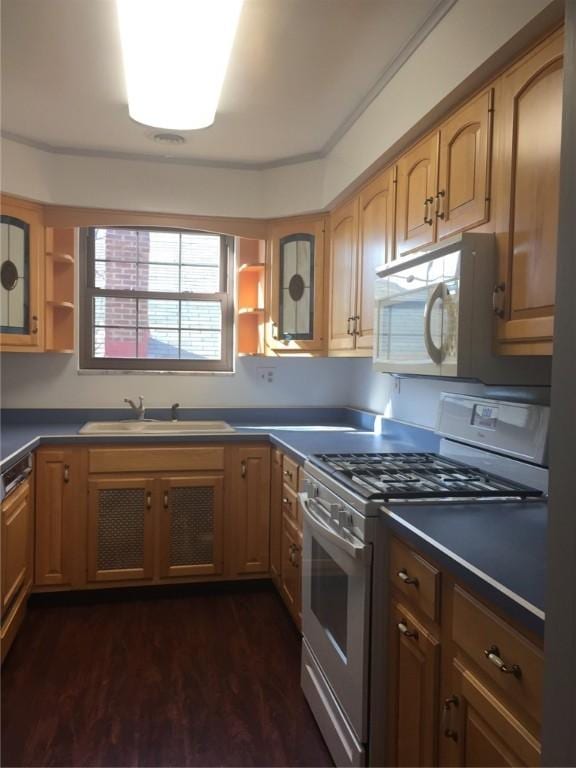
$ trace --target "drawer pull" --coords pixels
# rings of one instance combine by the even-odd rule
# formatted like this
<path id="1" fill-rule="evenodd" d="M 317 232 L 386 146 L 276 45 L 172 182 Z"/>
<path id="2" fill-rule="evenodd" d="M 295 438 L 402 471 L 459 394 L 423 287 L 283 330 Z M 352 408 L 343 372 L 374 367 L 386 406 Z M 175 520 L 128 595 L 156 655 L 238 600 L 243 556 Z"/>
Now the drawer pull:
<path id="1" fill-rule="evenodd" d="M 502 672 L 506 674 L 511 674 L 520 679 L 522 673 L 521 669 L 517 664 L 507 665 L 501 657 L 499 649 L 496 645 L 492 645 L 490 648 L 484 651 L 486 658 Z"/>
<path id="2" fill-rule="evenodd" d="M 453 695 L 444 700 L 443 707 L 443 735 L 448 738 L 456 742 L 458 741 L 458 732 L 451 727 L 451 713 L 454 708 L 458 707 L 459 701 L 457 696 Z"/>
<path id="3" fill-rule="evenodd" d="M 401 569 L 397 574 L 397 575 L 405 584 L 410 585 L 417 587 L 419 583 L 417 578 L 413 577 L 410 577 L 405 569 Z"/>
<path id="4" fill-rule="evenodd" d="M 418 632 L 414 631 L 408 629 L 408 627 L 405 622 L 402 621 L 398 623 L 398 629 L 405 637 L 414 639 L 418 639 Z"/>

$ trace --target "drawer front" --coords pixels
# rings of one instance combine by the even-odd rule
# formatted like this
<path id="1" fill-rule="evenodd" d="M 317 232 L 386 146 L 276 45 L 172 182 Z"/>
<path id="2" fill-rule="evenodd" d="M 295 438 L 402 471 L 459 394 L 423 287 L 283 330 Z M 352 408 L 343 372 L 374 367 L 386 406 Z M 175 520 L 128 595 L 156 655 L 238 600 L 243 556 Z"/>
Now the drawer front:
<path id="1" fill-rule="evenodd" d="M 413 605 L 417 607 L 431 620 L 437 621 L 439 616 L 440 580 L 440 572 L 416 553 L 395 539 L 391 539 L 390 547 L 389 574 L 391 583 Z"/>
<path id="2" fill-rule="evenodd" d="M 159 448 L 105 448 L 99 449 L 93 448 L 88 451 L 88 464 L 90 473 L 132 472 L 181 471 L 224 470 L 224 447 L 187 447 L 172 446 Z"/>
<path id="3" fill-rule="evenodd" d="M 299 512 L 298 497 L 296 493 L 286 484 L 284 484 L 282 490 L 282 508 L 284 516 L 289 519 L 298 531 L 301 532 L 301 525 Z"/>
<path id="4" fill-rule="evenodd" d="M 453 595 L 453 639 L 469 658 L 523 709 L 539 723 L 541 719 L 543 672 L 543 657 L 541 651 L 513 628 L 456 585 Z"/>
<path id="5" fill-rule="evenodd" d="M 289 486 L 293 491 L 298 492 L 298 464 L 284 454 L 283 459 L 283 480 L 284 484 Z"/>

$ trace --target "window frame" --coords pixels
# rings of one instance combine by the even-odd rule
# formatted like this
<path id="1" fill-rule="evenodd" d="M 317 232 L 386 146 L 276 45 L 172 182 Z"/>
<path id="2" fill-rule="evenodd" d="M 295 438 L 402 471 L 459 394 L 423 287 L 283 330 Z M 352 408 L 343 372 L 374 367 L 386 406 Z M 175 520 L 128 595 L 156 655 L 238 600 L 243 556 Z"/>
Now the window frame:
<path id="1" fill-rule="evenodd" d="M 233 372 L 234 348 L 234 238 L 225 234 L 180 228 L 132 226 L 100 225 L 80 229 L 80 285 L 79 306 L 80 310 L 79 345 L 79 370 L 134 372 Z M 137 358 L 96 358 L 93 353 L 94 316 L 93 311 L 93 299 L 99 296 L 116 298 L 219 302 L 221 306 L 221 358 L 217 360 L 204 360 L 160 358 L 147 359 Z M 95 288 L 95 233 L 97 229 L 213 235 L 220 237 L 220 291 L 216 293 L 176 292 L 107 289 Z"/>

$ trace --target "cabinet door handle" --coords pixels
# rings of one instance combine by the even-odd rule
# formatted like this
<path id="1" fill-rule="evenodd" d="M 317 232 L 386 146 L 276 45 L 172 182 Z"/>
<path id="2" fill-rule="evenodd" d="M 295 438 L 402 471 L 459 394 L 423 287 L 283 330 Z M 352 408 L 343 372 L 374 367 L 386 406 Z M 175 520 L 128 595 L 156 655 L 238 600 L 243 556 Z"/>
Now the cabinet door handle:
<path id="1" fill-rule="evenodd" d="M 398 623 L 398 629 L 402 635 L 408 638 L 414 639 L 418 639 L 418 632 L 410 630 L 404 620 L 403 620 Z"/>
<path id="2" fill-rule="evenodd" d="M 31 330 L 32 335 L 33 334 L 37 334 L 38 332 L 38 318 L 35 314 L 32 317 L 33 324 L 34 322 L 34 326 Z"/>
<path id="3" fill-rule="evenodd" d="M 351 316 L 347 318 L 347 335 L 353 335 L 353 331 L 351 328 L 351 324 L 354 320 L 354 316 Z"/>
<path id="4" fill-rule="evenodd" d="M 169 493 L 168 491 L 164 491 L 163 498 L 163 504 L 165 509 L 168 509 L 169 507 Z"/>
<path id="5" fill-rule="evenodd" d="M 516 664 L 508 665 L 504 661 L 500 655 L 500 651 L 496 645 L 493 645 L 484 651 L 486 658 L 499 669 L 502 673 L 511 674 L 517 678 L 521 678 L 522 672 L 520 666 Z"/>
<path id="6" fill-rule="evenodd" d="M 272 337 L 275 341 L 279 339 L 278 330 L 278 325 L 276 322 L 272 322 Z"/>
<path id="7" fill-rule="evenodd" d="M 434 202 L 434 197 L 432 196 L 426 198 L 424 204 L 424 223 L 431 225 L 433 224 L 433 219 L 429 212 L 429 206 L 432 206 Z"/>
<path id="8" fill-rule="evenodd" d="M 246 478 L 247 470 L 246 461 L 242 460 L 240 466 L 240 473 L 242 478 Z"/>
<path id="9" fill-rule="evenodd" d="M 444 206 L 445 194 L 445 190 L 440 190 L 436 196 L 436 218 L 443 220 L 445 217 Z"/>
<path id="10" fill-rule="evenodd" d="M 418 578 L 409 576 L 405 569 L 401 569 L 396 575 L 405 583 L 403 584 L 412 585 L 418 587 L 419 583 Z"/>
<path id="11" fill-rule="evenodd" d="M 504 306 L 505 284 L 504 282 L 496 284 L 493 290 L 492 297 L 492 306 L 494 314 L 498 317 L 502 319 L 505 315 Z"/>
<path id="12" fill-rule="evenodd" d="M 149 511 L 152 507 L 152 495 L 151 491 L 147 491 L 146 494 L 146 507 Z"/>
<path id="13" fill-rule="evenodd" d="M 443 713 L 442 717 L 443 723 L 443 735 L 447 738 L 451 739 L 454 741 L 458 741 L 458 733 L 452 728 L 451 719 L 451 714 L 454 708 L 458 708 L 459 701 L 457 696 L 453 695 L 444 700 L 443 707 Z"/>
<path id="14" fill-rule="evenodd" d="M 64 464 L 63 471 L 63 479 L 64 483 L 69 483 L 70 479 L 70 467 L 68 464 Z"/>

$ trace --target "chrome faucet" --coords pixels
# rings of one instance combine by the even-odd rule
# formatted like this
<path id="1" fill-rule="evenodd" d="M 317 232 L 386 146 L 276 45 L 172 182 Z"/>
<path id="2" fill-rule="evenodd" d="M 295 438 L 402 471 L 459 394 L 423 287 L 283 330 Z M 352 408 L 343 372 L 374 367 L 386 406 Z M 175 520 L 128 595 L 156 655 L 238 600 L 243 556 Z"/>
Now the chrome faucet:
<path id="1" fill-rule="evenodd" d="M 132 399 L 124 398 L 124 402 L 128 404 L 137 415 L 137 420 L 144 420 L 145 416 L 145 410 L 143 398 L 142 396 L 139 396 L 139 403 L 137 406 Z"/>
<path id="2" fill-rule="evenodd" d="M 171 421 L 174 422 L 178 421 L 178 417 L 177 412 L 180 405 L 179 403 L 174 403 L 171 407 Z"/>

